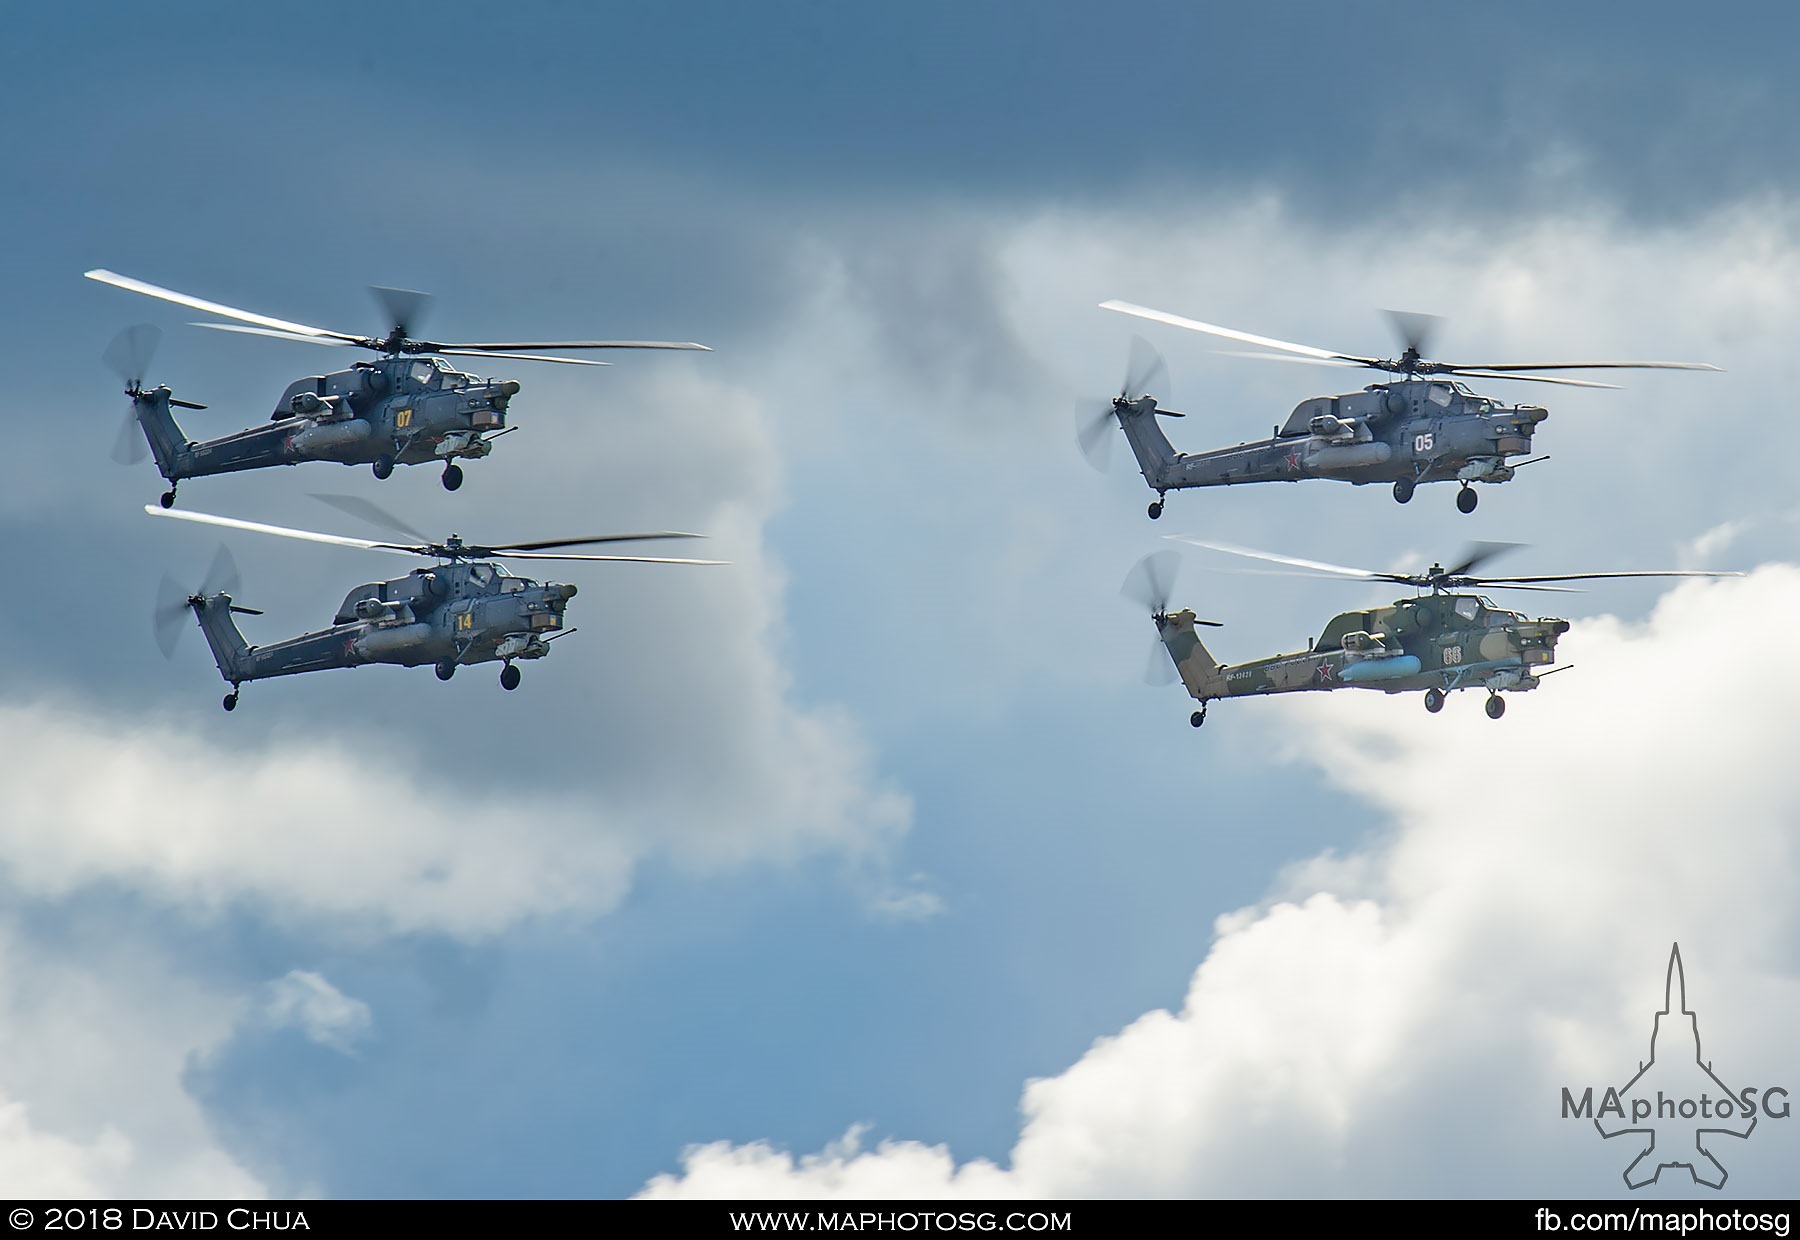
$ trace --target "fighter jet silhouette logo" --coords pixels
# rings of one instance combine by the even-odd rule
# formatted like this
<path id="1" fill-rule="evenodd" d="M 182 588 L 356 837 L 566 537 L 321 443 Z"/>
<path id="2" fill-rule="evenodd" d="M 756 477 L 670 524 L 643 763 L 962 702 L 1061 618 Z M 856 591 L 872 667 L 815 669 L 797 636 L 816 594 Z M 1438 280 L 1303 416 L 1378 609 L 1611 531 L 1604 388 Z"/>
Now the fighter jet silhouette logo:
<path id="1" fill-rule="evenodd" d="M 1722 1187 L 1729 1175 L 1709 1147 L 1714 1136 L 1748 1137 L 1757 1125 L 1755 1107 L 1740 1103 L 1703 1057 L 1695 1014 L 1688 1008 L 1678 943 L 1671 949 L 1663 1008 L 1655 1014 L 1649 1062 L 1641 1062 L 1638 1073 L 1616 1094 L 1631 1111 L 1628 1122 L 1619 1106 L 1621 1126 L 1609 1131 L 1602 1119 L 1609 1113 L 1606 1107 L 1593 1120 L 1598 1131 L 1607 1139 L 1636 1136 L 1643 1140 L 1642 1148 L 1622 1176 L 1632 1190 L 1657 1182 L 1664 1169 L 1685 1168 L 1695 1182 L 1716 1189 Z"/>

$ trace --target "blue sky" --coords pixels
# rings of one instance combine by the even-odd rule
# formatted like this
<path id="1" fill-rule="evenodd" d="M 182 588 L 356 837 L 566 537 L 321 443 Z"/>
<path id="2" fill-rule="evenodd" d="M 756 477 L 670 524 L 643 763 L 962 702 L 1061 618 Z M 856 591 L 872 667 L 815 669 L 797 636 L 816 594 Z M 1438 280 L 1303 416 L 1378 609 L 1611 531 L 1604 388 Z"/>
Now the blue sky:
<path id="1" fill-rule="evenodd" d="M 750 1169 L 728 1191 L 814 1192 L 938 1146 L 979 1190 L 1129 1195 L 1606 1192 L 1610 1155 L 1518 1103 L 1554 1079 L 1637 1055 L 1673 936 L 1731 1054 L 1766 1078 L 1792 1072 L 1794 859 L 1781 701 L 1794 510 L 1769 394 L 1787 389 L 1800 254 L 1786 11 L 1744 6 L 1697 25 L 1687 9 L 1356 5 L 519 5 L 230 7 L 11 6 L 1 213 L 15 254 L 3 311 L 15 392 L 1 507 L 22 588 L 0 624 L 17 657 L 0 696 L 0 817 L 0 1177 L 49 1195 L 628 1196 L 645 1187 L 714 1191 L 721 1141 Z M 432 290 L 434 333 L 699 339 L 712 355 L 627 358 L 598 374 L 519 364 L 518 433 L 447 496 L 427 470 L 376 481 L 323 466 L 189 483 L 183 506 L 355 534 L 308 492 L 369 495 L 424 527 L 495 539 L 650 526 L 706 530 L 731 570 L 581 576 L 576 637 L 504 695 L 488 679 L 374 669 L 254 686 L 231 717 L 198 639 L 162 661 L 147 616 L 161 575 L 198 576 L 218 540 L 140 516 L 158 481 L 105 459 L 124 406 L 97 357 L 119 327 L 148 320 L 167 332 L 153 377 L 214 408 L 188 417 L 196 435 L 260 422 L 287 381 L 343 360 L 302 346 L 189 330 L 190 314 L 79 279 L 95 265 L 301 322 L 374 330 L 368 283 Z M 1155 528 L 1134 475 L 1091 473 L 1073 449 L 1071 405 L 1116 384 L 1134 326 L 1094 307 L 1111 296 L 1336 349 L 1386 348 L 1381 306 L 1445 313 L 1444 351 L 1671 356 L 1719 363 L 1727 376 L 1651 376 L 1618 393 L 1552 392 L 1546 463 L 1462 520 L 1432 488 L 1403 511 L 1377 490 L 1309 486 L 1178 497 Z M 1196 735 L 1179 692 L 1141 684 L 1149 627 L 1116 594 L 1129 566 L 1173 531 L 1380 568 L 1446 555 L 1472 537 L 1524 542 L 1540 572 L 1692 564 L 1760 571 L 1741 596 L 1632 586 L 1557 601 L 1589 640 L 1582 663 L 1493 725 L 1356 694 L 1223 709 Z M 1315 389 L 1315 373 L 1226 360 L 1162 330 L 1181 447 L 1247 439 Z M 1225 574 L 1191 555 L 1181 585 L 1235 659 L 1298 646 L 1358 589 Z M 233 538 L 264 640 L 320 625 L 346 590 L 385 564 Z M 1738 816 L 1709 839 L 1722 875 L 1756 874 L 1743 900 L 1681 891 L 1683 824 L 1699 813 Z M 1766 1196 L 1792 1189 L 1793 1139 L 1775 1122 L 1746 1144 L 1739 1182 Z M 1485 1083 L 1468 1112 L 1420 1126 L 1399 1118 L 1478 1066 Z M 1288 1011 L 1326 963 L 1378 1005 Z M 1213 1072 L 1269 1087 L 1275 1119 L 1222 1135 L 1235 1099 Z M 1192 1098 L 1178 1120 L 1092 1102 L 1105 1097 Z M 1581 915 L 1539 897 L 1568 873 L 1591 875 Z M 1362 1015 L 1375 1033 L 1351 1065 L 1327 1052 Z M 875 1184 L 936 1195 L 960 1182 L 930 1175 Z M 1315 1116 L 1312 1061 L 1345 1096 Z M 1116 1164 L 1062 1157 L 1099 1132 Z M 1189 1051 L 1144 1049 L 1160 1029 L 1194 1034 Z M 1268 1020 L 1267 1062 L 1232 1040 Z M 1375 1168 L 1358 1149 L 1412 1153 Z"/>

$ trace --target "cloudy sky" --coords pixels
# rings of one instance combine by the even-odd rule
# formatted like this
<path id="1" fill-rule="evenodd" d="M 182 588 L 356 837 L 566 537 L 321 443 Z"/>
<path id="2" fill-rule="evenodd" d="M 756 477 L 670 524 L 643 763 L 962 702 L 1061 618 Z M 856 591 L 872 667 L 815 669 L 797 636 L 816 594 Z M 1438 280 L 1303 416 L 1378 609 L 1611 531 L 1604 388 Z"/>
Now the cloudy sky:
<path id="1" fill-rule="evenodd" d="M 1680 942 L 1705 1053 L 1732 1088 L 1800 1088 L 1796 726 L 1800 508 L 1787 426 L 1800 307 L 1800 172 L 1788 9 L 1564 6 L 1091 4 L 523 3 L 320 5 L 281 15 L 222 4 L 6 6 L 0 216 L 12 245 L 3 315 L 13 393 L 0 510 L 13 552 L 0 744 L 0 1183 L 21 1196 L 1595 1195 L 1618 1191 L 1634 1152 L 1559 1114 L 1561 1089 L 1625 1084 L 1646 1056 L 1671 943 Z M 186 328 L 195 315 L 79 278 L 96 265 L 291 320 L 378 331 L 366 284 L 430 289 L 443 335 L 696 339 L 715 353 L 623 357 L 607 372 L 515 364 L 514 434 L 450 496 L 428 470 L 303 469 L 189 482 L 183 507 L 362 535 L 310 493 L 370 496 L 422 528 L 494 541 L 652 527 L 703 530 L 728 568 L 578 567 L 573 636 L 506 695 L 490 674 L 371 668 L 248 686 L 235 714 L 196 633 L 165 662 L 148 619 L 161 577 L 198 581 L 220 538 L 141 515 L 161 481 L 107 459 L 126 404 L 98 354 L 132 322 L 166 330 L 151 378 L 212 407 L 183 417 L 196 437 L 262 422 L 288 380 L 343 363 L 343 353 Z M 1518 542 L 1517 572 L 1712 566 L 1745 578 L 1555 596 L 1570 669 L 1490 722 L 1471 693 L 1431 717 L 1412 699 L 1348 693 L 1218 706 L 1197 733 L 1180 690 L 1141 683 L 1151 626 L 1117 595 L 1129 567 L 1176 532 L 1377 568 L 1419 566 L 1477 539 Z M 1383 489 L 1323 485 L 1177 494 L 1153 527 L 1135 474 L 1089 471 L 1072 442 L 1076 402 L 1114 390 L 1136 331 L 1167 356 L 1178 447 L 1243 441 L 1345 376 L 1220 357 L 1207 340 L 1098 311 L 1112 297 L 1338 350 L 1385 352 L 1384 307 L 1445 315 L 1439 351 L 1494 361 L 1604 355 L 1710 361 L 1726 373 L 1632 375 L 1623 391 L 1494 390 L 1551 407 L 1538 443 L 1551 457 L 1462 517 L 1440 487 L 1400 509 Z M 1334 611 L 1392 599 L 1353 585 L 1241 574 L 1188 550 L 1176 599 L 1215 620 L 1223 660 L 1301 647 Z M 387 558 L 234 534 L 252 642 L 314 628 Z M 1798 1122 L 1766 1116 L 1747 1140 L 1723 1139 L 1728 1196 L 1794 1192 Z M 1638 1197 L 1704 1194 L 1670 1174 Z"/>

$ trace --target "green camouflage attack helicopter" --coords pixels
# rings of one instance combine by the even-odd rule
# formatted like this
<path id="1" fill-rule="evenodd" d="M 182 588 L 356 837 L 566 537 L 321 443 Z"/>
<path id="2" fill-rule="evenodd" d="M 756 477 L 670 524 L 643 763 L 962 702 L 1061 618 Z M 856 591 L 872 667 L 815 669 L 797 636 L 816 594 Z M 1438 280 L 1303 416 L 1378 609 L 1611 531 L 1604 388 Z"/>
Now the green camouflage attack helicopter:
<path id="1" fill-rule="evenodd" d="M 552 548 L 696 537 L 682 532 L 606 535 L 488 546 L 469 544 L 454 534 L 442 544 L 431 541 L 377 506 L 353 496 L 317 496 L 340 509 L 394 529 L 409 541 L 385 542 L 332 535 L 193 512 L 145 506 L 146 513 L 232 529 L 435 560 L 435 566 L 415 569 L 399 579 L 359 585 L 344 598 L 330 627 L 267 645 L 249 646 L 231 616 L 261 613 L 233 602 L 239 578 L 229 552 L 222 546 L 204 585 L 188 592 L 165 576 L 155 616 L 158 641 L 166 655 L 172 654 L 186 612 L 194 613 L 223 678 L 232 685 L 222 704 L 226 711 L 235 710 L 243 682 L 377 662 L 412 667 L 432 663 L 439 679 L 448 681 L 461 665 L 500 660 L 502 689 L 517 689 L 522 677 L 514 662 L 546 657 L 551 641 L 576 631 L 562 628 L 565 610 L 577 587 L 518 578 L 487 558 L 499 553 L 516 560 L 587 561 L 714 565 L 722 561 L 551 552 Z"/>
<path id="2" fill-rule="evenodd" d="M 1476 544 L 1450 569 L 1435 564 L 1425 573 L 1378 572 L 1279 555 L 1182 536 L 1168 536 L 1206 549 L 1275 562 L 1309 575 L 1406 584 L 1427 593 L 1380 607 L 1337 614 L 1307 650 L 1232 665 L 1218 663 L 1196 634 L 1196 626 L 1218 623 L 1197 619 L 1193 610 L 1168 610 L 1179 554 L 1169 549 L 1144 558 L 1128 574 L 1121 593 L 1151 613 L 1163 651 L 1153 653 L 1152 680 L 1171 681 L 1176 674 L 1200 707 L 1189 718 L 1195 728 L 1204 724 L 1208 704 L 1216 699 L 1348 688 L 1376 689 L 1391 694 L 1422 690 L 1427 711 L 1441 711 L 1448 691 L 1479 688 L 1487 690 L 1486 714 L 1498 720 L 1507 708 L 1502 694 L 1531 691 L 1554 670 L 1556 639 L 1571 628 L 1567 619 L 1529 617 L 1499 607 L 1470 587 L 1570 592 L 1566 588 L 1546 583 L 1615 578 L 1732 577 L 1741 573 L 1670 570 L 1499 577 L 1471 577 L 1470 571 L 1516 544 Z"/>
<path id="3" fill-rule="evenodd" d="M 84 273 L 90 279 L 241 322 L 194 325 L 311 344 L 368 349 L 381 356 L 341 371 L 299 379 L 286 387 L 266 425 L 203 441 L 191 441 L 171 415 L 171 406 L 202 410 L 205 406 L 175 399 L 167 386 L 143 387 L 161 331 L 148 323 L 124 330 L 106 351 L 105 360 L 124 382 L 133 407 L 114 449 L 114 458 L 128 464 L 142 461 L 146 443 L 169 487 L 160 499 L 164 509 L 173 506 L 181 479 L 316 461 L 370 465 L 377 479 L 389 478 L 396 465 L 441 463 L 443 488 L 457 491 L 464 478 L 458 460 L 488 456 L 494 440 L 516 428 L 506 425 L 510 399 L 521 389 L 518 381 L 485 379 L 460 372 L 442 359 L 449 355 L 592 366 L 610 363 L 519 351 L 625 349 L 708 350 L 694 342 L 601 341 L 448 344 L 410 338 L 431 300 L 428 294 L 376 287 L 372 289 L 392 326 L 383 337 L 366 337 L 269 317 L 194 297 L 98 268 Z"/>
<path id="4" fill-rule="evenodd" d="M 1473 483 L 1498 484 L 1510 480 L 1519 467 L 1548 458 L 1530 456 L 1534 431 L 1549 415 L 1540 405 L 1506 405 L 1478 395 L 1456 379 L 1519 380 L 1588 388 L 1611 388 L 1615 385 L 1533 372 L 1594 369 L 1719 370 L 1708 364 L 1651 361 L 1530 364 L 1451 364 L 1424 358 L 1435 316 L 1389 312 L 1404 341 L 1400 357 L 1387 359 L 1336 352 L 1237 331 L 1121 301 L 1107 301 L 1103 308 L 1272 350 L 1241 355 L 1324 366 L 1374 369 L 1397 376 L 1358 392 L 1303 400 L 1267 439 L 1196 454 L 1176 452 L 1157 422 L 1157 416 L 1183 416 L 1160 408 L 1145 389 L 1167 373 L 1149 345 L 1134 340 L 1132 362 L 1122 391 L 1106 405 L 1090 403 L 1079 413 L 1078 434 L 1083 451 L 1099 467 L 1114 422 L 1126 435 L 1146 482 L 1158 494 L 1147 510 L 1152 520 L 1161 516 L 1168 490 L 1327 478 L 1356 484 L 1391 483 L 1396 502 L 1409 503 L 1419 483 L 1457 482 L 1457 508 L 1469 514 L 1479 503 Z"/>

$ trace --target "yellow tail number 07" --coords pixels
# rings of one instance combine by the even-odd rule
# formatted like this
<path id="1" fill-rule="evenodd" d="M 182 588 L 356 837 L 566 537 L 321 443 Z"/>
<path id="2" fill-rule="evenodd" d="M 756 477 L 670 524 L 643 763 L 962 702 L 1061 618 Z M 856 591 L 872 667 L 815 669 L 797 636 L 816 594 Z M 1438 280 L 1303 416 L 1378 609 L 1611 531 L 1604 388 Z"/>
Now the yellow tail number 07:
<path id="1" fill-rule="evenodd" d="M 409 427 L 412 420 L 413 411 L 410 409 L 400 409 L 395 411 L 395 425 L 396 429 L 404 429 Z"/>

